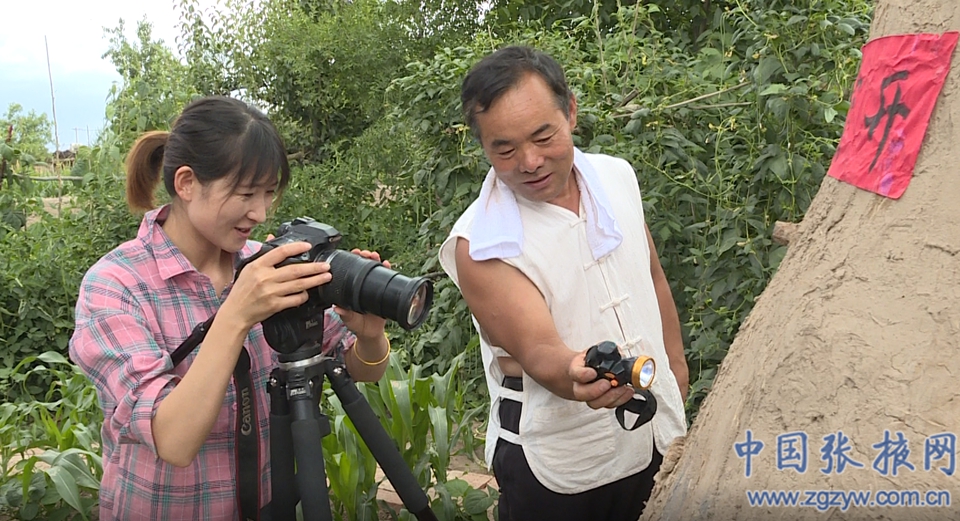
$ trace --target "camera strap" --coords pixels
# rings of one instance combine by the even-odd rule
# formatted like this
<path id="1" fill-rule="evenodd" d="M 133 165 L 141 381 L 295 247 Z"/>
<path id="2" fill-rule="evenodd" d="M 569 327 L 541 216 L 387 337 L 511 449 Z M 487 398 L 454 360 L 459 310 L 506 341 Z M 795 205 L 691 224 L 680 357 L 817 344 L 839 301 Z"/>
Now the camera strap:
<path id="1" fill-rule="evenodd" d="M 238 502 L 241 521 L 257 521 L 259 517 L 260 486 L 259 423 L 251 374 L 251 361 L 246 348 L 242 347 L 233 376 L 237 392 L 236 458 L 237 464 Z"/>
<path id="2" fill-rule="evenodd" d="M 259 421 L 251 373 L 251 362 L 248 351 L 242 346 L 233 374 L 233 379 L 236 390 L 237 413 L 235 455 L 236 466 L 237 500 L 241 521 L 259 521 L 260 486 Z M 202 341 L 214 319 L 215 315 L 204 322 L 197 325 L 188 337 L 171 355 L 174 367 L 183 361 Z"/>
<path id="3" fill-rule="evenodd" d="M 622 428 L 631 431 L 636 429 L 652 420 L 657 410 L 657 401 L 653 394 L 648 390 L 638 390 L 635 394 L 644 398 L 641 400 L 636 396 L 624 404 L 616 407 L 616 416 Z M 638 415 L 630 428 L 625 423 L 625 410 Z"/>

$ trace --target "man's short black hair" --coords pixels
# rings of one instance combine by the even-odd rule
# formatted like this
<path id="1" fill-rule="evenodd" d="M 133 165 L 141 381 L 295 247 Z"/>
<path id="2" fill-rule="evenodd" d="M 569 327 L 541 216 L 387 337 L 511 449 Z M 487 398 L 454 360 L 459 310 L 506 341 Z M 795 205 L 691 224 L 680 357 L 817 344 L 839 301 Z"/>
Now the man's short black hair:
<path id="1" fill-rule="evenodd" d="M 563 69 L 556 60 L 544 53 L 528 47 L 515 45 L 503 48 L 485 57 L 473 67 L 464 79 L 461 90 L 462 109 L 464 118 L 476 137 L 480 138 L 480 130 L 477 125 L 476 114 L 486 110 L 509 89 L 517 85 L 526 75 L 531 73 L 539 75 L 552 91 L 558 108 L 569 118 L 571 93 L 566 81 Z"/>

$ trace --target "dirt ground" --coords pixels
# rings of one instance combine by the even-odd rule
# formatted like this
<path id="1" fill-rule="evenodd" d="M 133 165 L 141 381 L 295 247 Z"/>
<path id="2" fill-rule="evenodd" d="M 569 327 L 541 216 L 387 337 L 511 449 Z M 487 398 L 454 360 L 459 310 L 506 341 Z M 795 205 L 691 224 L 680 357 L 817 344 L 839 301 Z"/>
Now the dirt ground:
<path id="1" fill-rule="evenodd" d="M 934 111 L 910 186 L 901 199 L 893 201 L 826 177 L 779 269 L 740 331 L 687 438 L 672 446 L 643 520 L 765 520 L 769 519 L 932 520 L 960 518 L 955 507 L 943 507 L 943 494 L 926 503 L 928 492 L 947 492 L 946 502 L 960 498 L 960 482 L 945 470 L 956 456 L 956 446 L 931 463 L 925 458 L 931 438 L 960 432 L 960 392 L 956 383 L 960 370 L 960 223 L 956 212 L 960 194 L 957 166 L 960 159 L 960 60 L 955 52 L 952 67 Z M 870 37 L 895 34 L 960 30 L 960 4 L 954 0 L 879 0 Z M 750 506 L 746 491 L 801 491 L 801 501 L 814 503 L 803 506 Z M 837 495 L 853 491 L 881 492 L 902 506 L 848 505 Z M 838 472 L 840 439 L 849 439 L 844 455 L 859 464 Z M 753 454 L 749 478 L 746 474 L 747 454 Z M 805 454 L 803 469 L 792 455 Z M 748 435 L 762 446 L 746 444 Z"/>
<path id="2" fill-rule="evenodd" d="M 72 197 L 67 196 L 62 198 L 54 197 L 43 198 L 44 211 L 55 217 L 59 216 L 61 211 L 68 212 L 73 201 Z M 40 221 L 40 215 L 31 215 L 27 217 L 26 225 L 28 226 Z"/>
<path id="3" fill-rule="evenodd" d="M 479 490 L 486 490 L 487 485 L 497 489 L 497 485 L 491 471 L 486 469 L 483 463 L 483 446 L 481 442 L 472 460 L 467 454 L 461 453 L 451 455 L 448 471 L 448 480 L 455 478 L 464 480 L 473 488 Z M 394 491 L 392 484 L 385 479 L 379 487 L 378 500 L 386 503 L 395 510 L 399 510 L 403 504 Z M 389 512 L 383 508 L 379 514 L 380 520 L 392 519 Z M 488 514 L 488 518 L 493 521 L 492 508 Z M 462 446 L 455 450 L 461 450 Z M 432 496 L 428 490 L 428 495 Z"/>

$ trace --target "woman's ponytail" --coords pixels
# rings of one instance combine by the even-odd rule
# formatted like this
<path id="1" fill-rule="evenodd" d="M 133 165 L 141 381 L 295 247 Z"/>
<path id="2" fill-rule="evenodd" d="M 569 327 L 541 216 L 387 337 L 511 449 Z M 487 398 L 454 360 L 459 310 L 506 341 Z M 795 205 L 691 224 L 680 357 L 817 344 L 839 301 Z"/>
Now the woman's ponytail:
<path id="1" fill-rule="evenodd" d="M 132 211 L 147 211 L 154 208 L 154 192 L 162 174 L 164 148 L 171 133 L 164 131 L 152 131 L 144 134 L 135 142 L 126 159 L 126 196 L 128 205 Z"/>

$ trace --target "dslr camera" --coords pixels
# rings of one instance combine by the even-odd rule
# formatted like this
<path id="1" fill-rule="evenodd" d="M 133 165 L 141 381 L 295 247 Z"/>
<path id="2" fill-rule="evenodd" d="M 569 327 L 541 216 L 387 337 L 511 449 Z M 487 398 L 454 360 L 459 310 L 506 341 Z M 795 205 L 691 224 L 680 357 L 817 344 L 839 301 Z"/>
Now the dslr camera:
<path id="1" fill-rule="evenodd" d="M 394 271 L 377 262 L 337 248 L 343 236 L 333 227 L 308 217 L 300 217 L 280 225 L 275 238 L 264 243 L 257 253 L 243 260 L 237 268 L 237 277 L 245 266 L 276 247 L 293 242 L 307 242 L 312 246 L 307 252 L 284 259 L 277 267 L 306 262 L 328 262 L 331 267 L 332 281 L 308 290 L 308 301 L 300 306 L 280 311 L 262 322 L 265 338 L 273 349 L 284 354 L 289 354 L 308 344 L 322 341 L 323 329 L 323 311 L 333 305 L 361 313 L 367 313 L 395 321 L 406 330 L 416 329 L 425 320 L 433 298 L 433 284 L 424 277 L 409 278 Z"/>

